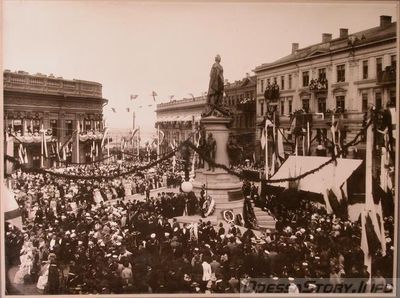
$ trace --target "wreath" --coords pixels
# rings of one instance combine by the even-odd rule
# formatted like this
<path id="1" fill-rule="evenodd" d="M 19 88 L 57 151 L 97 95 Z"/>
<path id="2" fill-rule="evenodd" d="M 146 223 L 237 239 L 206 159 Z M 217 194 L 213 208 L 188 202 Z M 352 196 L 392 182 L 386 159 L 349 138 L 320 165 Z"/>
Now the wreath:
<path id="1" fill-rule="evenodd" d="M 230 224 L 230 223 L 234 222 L 235 218 L 234 214 L 232 210 L 224 210 L 223 213 L 223 217 L 226 222 Z"/>
<path id="2" fill-rule="evenodd" d="M 212 215 L 215 210 L 215 200 L 213 199 L 209 196 L 208 198 L 203 204 L 202 208 L 205 216 L 208 216 Z"/>

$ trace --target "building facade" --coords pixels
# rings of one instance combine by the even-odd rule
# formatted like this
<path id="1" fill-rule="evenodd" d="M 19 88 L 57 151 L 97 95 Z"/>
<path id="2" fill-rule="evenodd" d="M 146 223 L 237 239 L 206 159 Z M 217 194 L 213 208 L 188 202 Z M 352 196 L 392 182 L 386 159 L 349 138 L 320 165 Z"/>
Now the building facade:
<path id="1" fill-rule="evenodd" d="M 156 128 L 158 128 L 164 133 L 164 137 L 163 141 L 160 145 L 160 155 L 171 149 L 171 145 L 178 144 L 186 139 L 199 127 L 201 116 L 207 101 L 206 96 L 202 96 L 200 97 L 194 97 L 189 99 L 175 100 L 165 103 L 158 104 L 156 111 L 157 116 L 156 121 Z"/>
<path id="2" fill-rule="evenodd" d="M 252 160 L 255 147 L 256 109 L 256 87 L 257 85 L 256 76 L 248 76 L 238 81 L 231 83 L 227 82 L 224 89 L 225 93 L 224 101 L 224 105 L 232 111 L 233 115 L 233 120 L 230 128 L 239 145 L 243 148 L 243 159 L 248 159 Z"/>
<path id="3" fill-rule="evenodd" d="M 279 114 L 281 127 L 289 129 L 290 124 L 289 115 L 300 109 L 313 114 L 313 129 L 329 129 L 327 114 L 343 111 L 347 130 L 347 140 L 351 139 L 362 125 L 363 112 L 367 111 L 369 105 L 373 104 L 378 108 L 385 108 L 388 104 L 394 107 L 396 100 L 396 23 L 391 21 L 391 16 L 381 16 L 379 26 L 349 35 L 348 29 L 340 28 L 338 38 L 332 38 L 332 34 L 323 33 L 321 43 L 302 48 L 296 43 L 292 43 L 292 53 L 274 62 L 260 65 L 256 67 L 255 71 L 257 78 L 257 119 L 259 123 L 263 121 L 268 108 L 275 107 Z M 279 87 L 278 95 L 275 100 L 266 100 L 264 94 L 273 84 Z M 256 145 L 257 159 L 263 159 L 260 148 L 260 139 L 262 127 L 258 127 Z"/>
<path id="4" fill-rule="evenodd" d="M 103 107 L 108 101 L 102 97 L 102 84 L 94 82 L 79 80 L 68 80 L 50 75 L 37 74 L 33 75 L 23 71 L 13 72 L 5 69 L 4 74 L 4 126 L 6 130 L 5 152 L 17 158 L 24 157 L 23 162 L 29 167 L 51 167 L 61 160 L 65 160 L 69 162 L 84 162 L 101 157 L 101 150 L 100 146 L 103 135 Z"/>

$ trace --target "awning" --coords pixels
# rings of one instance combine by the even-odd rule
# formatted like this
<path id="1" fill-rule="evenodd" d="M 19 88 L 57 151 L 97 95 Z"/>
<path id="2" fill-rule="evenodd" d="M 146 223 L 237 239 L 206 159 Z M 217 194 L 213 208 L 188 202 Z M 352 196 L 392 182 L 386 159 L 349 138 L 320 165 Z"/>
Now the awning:
<path id="1" fill-rule="evenodd" d="M 338 188 L 345 182 L 362 163 L 362 160 L 354 159 L 346 159 L 338 158 L 336 164 L 333 162 L 327 165 L 318 171 L 305 177 L 299 181 L 298 189 L 304 191 L 318 193 L 324 195 L 326 194 L 327 189 Z M 289 156 L 289 157 L 271 179 L 280 179 L 298 176 L 318 167 L 329 160 L 329 157 L 303 156 Z M 272 186 L 284 187 L 285 189 L 289 187 L 289 182 L 280 182 L 278 183 L 268 183 Z"/>
<path id="2" fill-rule="evenodd" d="M 201 119 L 201 115 L 200 114 L 196 115 L 190 114 L 181 114 L 177 115 L 168 115 L 157 117 L 157 122 L 185 122 L 190 121 L 190 123 L 193 119 L 193 115 L 195 121 L 199 121 Z"/>

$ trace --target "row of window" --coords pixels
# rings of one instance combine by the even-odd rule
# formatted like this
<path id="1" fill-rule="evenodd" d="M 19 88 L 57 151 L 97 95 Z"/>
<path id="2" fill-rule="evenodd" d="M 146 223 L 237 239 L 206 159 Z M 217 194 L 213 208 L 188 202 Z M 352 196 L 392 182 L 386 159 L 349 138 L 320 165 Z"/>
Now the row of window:
<path id="1" fill-rule="evenodd" d="M 345 64 L 341 64 L 336 66 L 336 82 L 346 82 Z M 302 71 L 302 87 L 308 87 L 310 83 L 310 71 Z M 368 79 L 369 75 L 369 61 L 364 59 L 362 66 L 363 79 Z M 383 67 L 382 58 L 378 57 L 380 58 L 376 58 L 376 72 L 378 75 L 383 71 Z M 326 79 L 326 68 L 319 68 L 318 71 L 318 79 Z M 280 85 L 280 89 L 283 90 L 285 89 L 285 77 L 281 75 L 280 80 L 281 80 Z M 391 66 L 396 68 L 396 55 L 391 55 Z M 292 89 L 292 75 L 288 75 L 288 89 Z M 261 92 L 264 92 L 264 80 L 260 80 Z M 277 79 L 275 76 L 273 79 L 274 83 L 277 83 Z M 266 79 L 267 84 L 266 85 L 270 84 L 270 79 Z"/>
<path id="2" fill-rule="evenodd" d="M 226 104 L 230 106 L 234 106 L 240 103 L 240 101 L 244 100 L 245 99 L 254 99 L 254 92 L 247 92 L 242 94 L 234 96 L 228 96 L 224 98 L 224 104 Z"/>
<path id="3" fill-rule="evenodd" d="M 293 110 L 292 106 L 293 98 L 291 97 L 287 97 L 285 98 L 281 98 L 280 103 L 280 114 L 283 115 L 291 114 Z M 317 112 L 321 113 L 325 113 L 327 109 L 326 101 L 326 97 L 321 97 L 317 99 Z M 381 92 L 375 92 L 375 96 L 374 105 L 379 109 L 383 108 L 383 100 Z M 340 109 L 345 110 L 345 96 L 341 95 L 335 97 L 336 101 L 336 109 Z M 367 111 L 369 102 L 368 93 L 362 93 L 362 111 Z M 310 99 L 302 99 L 302 108 L 306 111 L 310 110 Z M 395 90 L 391 90 L 389 94 L 389 102 L 394 103 L 396 102 L 396 94 Z M 266 109 L 264 109 L 264 103 L 260 101 L 260 115 L 264 115 L 266 113 Z"/>
<path id="4" fill-rule="evenodd" d="M 40 131 L 42 123 L 41 120 L 34 119 L 30 121 L 28 119 L 26 126 L 27 133 L 37 133 Z M 80 128 L 81 131 L 88 131 L 94 129 L 100 129 L 100 121 L 95 121 L 85 120 L 83 124 Z M 23 125 L 23 119 L 15 119 L 11 121 L 9 127 L 15 132 L 24 132 Z M 74 130 L 73 120 L 65 120 L 64 123 L 65 123 L 64 136 L 71 136 Z M 52 135 L 57 138 L 59 130 L 58 124 L 58 120 L 54 119 L 50 119 L 50 127 L 52 131 Z"/>
<path id="5" fill-rule="evenodd" d="M 260 80 L 261 92 L 264 92 L 267 86 L 273 83 L 274 84 L 278 84 L 277 79 L 278 81 L 277 77 L 272 78 L 272 82 L 270 78 L 269 78 L 264 81 L 263 79 Z M 280 76 L 280 90 L 285 90 L 285 76 Z M 292 74 L 288 75 L 288 86 L 287 86 L 289 90 L 292 89 Z M 264 84 L 265 81 L 265 86 Z"/>
<path id="6" fill-rule="evenodd" d="M 369 77 L 369 60 L 364 60 L 362 63 L 362 78 L 364 79 L 368 79 Z M 383 65 L 382 58 L 380 57 L 378 58 L 376 58 L 376 73 L 378 77 L 383 70 Z M 391 66 L 395 68 L 396 68 L 396 55 L 391 55 Z"/>

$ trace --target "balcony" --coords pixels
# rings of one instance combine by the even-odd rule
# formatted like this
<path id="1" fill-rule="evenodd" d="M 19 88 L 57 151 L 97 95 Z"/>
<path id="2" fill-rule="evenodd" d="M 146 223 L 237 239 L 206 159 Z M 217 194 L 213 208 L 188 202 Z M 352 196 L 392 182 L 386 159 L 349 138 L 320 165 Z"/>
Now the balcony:
<path id="1" fill-rule="evenodd" d="M 275 83 L 273 84 L 268 84 L 264 93 L 264 98 L 266 99 L 267 103 L 273 102 L 277 102 L 279 100 L 280 94 L 280 90 L 279 86 Z"/>
<path id="2" fill-rule="evenodd" d="M 39 74 L 35 75 L 31 75 L 25 72 L 4 72 L 4 90 L 9 91 L 36 92 L 48 94 L 77 96 L 102 98 L 102 85 L 98 83 L 94 82 L 78 80 L 66 80 L 60 77 L 48 76 Z"/>
<path id="3" fill-rule="evenodd" d="M 309 90 L 315 92 L 326 92 L 328 89 L 328 83 L 327 79 L 323 78 L 319 78 L 317 79 L 312 79 L 310 82 L 309 86 Z"/>
<path id="4" fill-rule="evenodd" d="M 387 66 L 384 70 L 377 73 L 377 84 L 382 85 L 389 85 L 396 84 L 396 68 L 393 66 Z"/>

